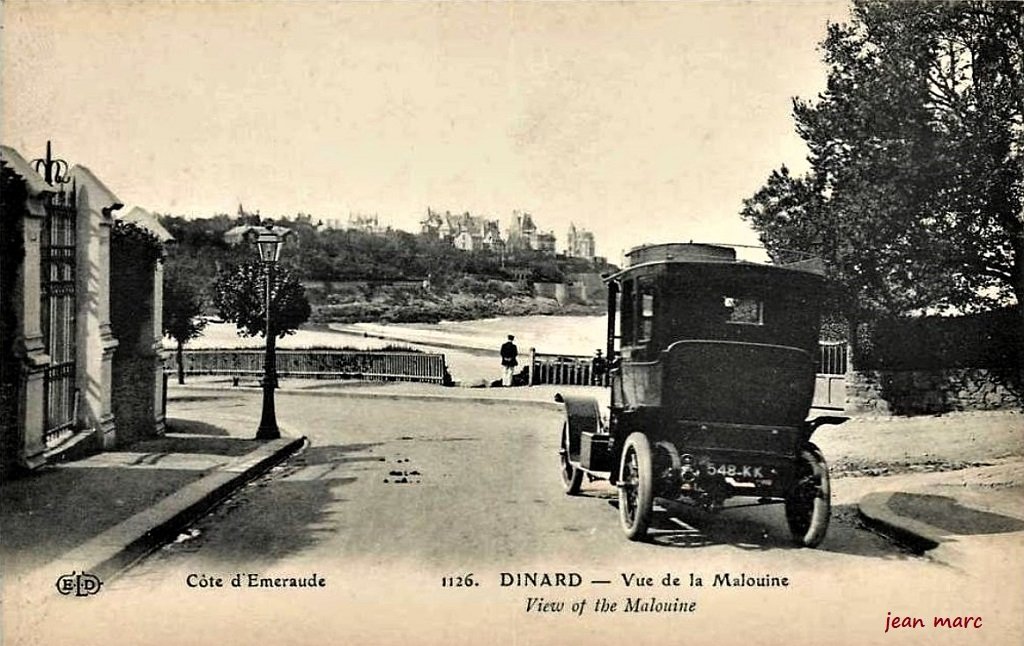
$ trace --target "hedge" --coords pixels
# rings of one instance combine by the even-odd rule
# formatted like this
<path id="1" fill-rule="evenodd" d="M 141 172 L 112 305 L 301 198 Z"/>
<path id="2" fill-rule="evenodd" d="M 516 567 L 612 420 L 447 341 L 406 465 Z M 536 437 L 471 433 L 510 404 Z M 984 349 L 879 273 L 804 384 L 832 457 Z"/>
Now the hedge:
<path id="1" fill-rule="evenodd" d="M 954 317 L 929 316 L 911 319 L 897 319 L 878 321 L 868 327 L 855 362 L 858 369 L 897 370 L 935 370 L 961 368 L 985 368 L 1016 371 L 1021 368 L 1021 350 L 1024 339 L 1020 315 L 1013 307 L 999 310 Z"/>

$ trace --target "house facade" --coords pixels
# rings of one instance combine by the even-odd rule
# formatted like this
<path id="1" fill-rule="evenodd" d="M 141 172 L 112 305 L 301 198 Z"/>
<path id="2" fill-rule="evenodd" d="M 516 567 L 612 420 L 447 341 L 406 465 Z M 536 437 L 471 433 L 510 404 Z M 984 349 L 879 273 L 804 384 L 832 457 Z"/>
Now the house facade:
<path id="1" fill-rule="evenodd" d="M 513 210 L 513 216 L 506 236 L 502 236 L 499 220 L 481 216 L 475 216 L 467 212 L 460 214 L 453 214 L 449 211 L 441 212 L 428 208 L 427 216 L 420 222 L 420 231 L 422 235 L 445 242 L 458 249 L 469 251 L 483 250 L 498 253 L 524 251 L 537 251 L 552 255 L 556 254 L 556 238 L 553 233 L 539 230 L 533 221 L 531 214 Z"/>
<path id="2" fill-rule="evenodd" d="M 498 252 L 504 249 L 505 244 L 502 238 L 498 220 L 485 217 L 472 215 L 468 212 L 453 214 L 448 211 L 441 213 L 428 208 L 427 217 L 420 222 L 422 234 L 451 244 L 456 248 L 467 251 L 485 250 Z"/>
<path id="3" fill-rule="evenodd" d="M 531 214 L 527 212 L 514 210 L 507 237 L 507 246 L 510 251 L 536 251 L 554 256 L 556 252 L 556 236 L 551 232 L 541 231 L 534 222 Z"/>
<path id="4" fill-rule="evenodd" d="M 567 233 L 566 246 L 566 256 L 593 260 L 595 257 L 595 251 L 596 247 L 593 233 L 582 228 L 578 229 L 573 222 L 571 223 Z"/>

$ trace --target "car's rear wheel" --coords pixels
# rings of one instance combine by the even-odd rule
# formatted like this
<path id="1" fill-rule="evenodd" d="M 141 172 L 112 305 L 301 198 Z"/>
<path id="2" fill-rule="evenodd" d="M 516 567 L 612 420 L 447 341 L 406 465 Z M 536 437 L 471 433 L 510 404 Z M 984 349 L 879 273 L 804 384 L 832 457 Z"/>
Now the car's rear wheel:
<path id="1" fill-rule="evenodd" d="M 794 484 L 785 501 L 786 518 L 793 538 L 798 545 L 812 547 L 819 545 L 825 537 L 829 525 L 831 505 L 830 496 L 830 484 L 827 464 L 820 450 L 814 444 L 808 443 L 800 452 Z"/>
<path id="2" fill-rule="evenodd" d="M 636 541 L 646 538 L 653 511 L 654 490 L 652 456 L 649 440 L 644 434 L 635 431 L 627 438 L 623 448 L 618 481 L 620 522 L 628 539 Z"/>
<path id="3" fill-rule="evenodd" d="M 570 443 L 568 421 L 563 424 L 562 438 L 559 452 L 560 460 L 560 472 L 564 490 L 567 495 L 576 495 L 580 492 L 584 471 L 572 463 L 569 451 Z"/>

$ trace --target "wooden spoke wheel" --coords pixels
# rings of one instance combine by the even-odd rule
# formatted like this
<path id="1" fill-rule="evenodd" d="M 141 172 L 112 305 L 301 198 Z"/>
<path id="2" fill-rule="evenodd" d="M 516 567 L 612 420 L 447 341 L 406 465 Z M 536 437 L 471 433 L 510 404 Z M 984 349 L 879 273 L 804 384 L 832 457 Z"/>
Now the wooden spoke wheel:
<path id="1" fill-rule="evenodd" d="M 800 546 L 813 547 L 819 545 L 826 535 L 830 519 L 831 504 L 829 475 L 827 464 L 820 450 L 813 444 L 808 443 L 800 452 L 795 482 L 785 501 L 785 511 L 788 524 L 795 542 Z"/>
<path id="2" fill-rule="evenodd" d="M 650 523 L 653 510 L 654 491 L 652 453 L 648 438 L 642 433 L 634 432 L 627 439 L 623 447 L 618 486 L 619 490 L 619 503 L 620 521 L 627 538 L 636 541 L 645 539 Z"/>
<path id="3" fill-rule="evenodd" d="M 575 495 L 579 494 L 584 473 L 583 470 L 576 466 L 572 463 L 569 450 L 570 446 L 569 430 L 568 421 L 563 424 L 562 438 L 559 452 L 560 460 L 560 472 L 564 490 L 567 495 Z"/>

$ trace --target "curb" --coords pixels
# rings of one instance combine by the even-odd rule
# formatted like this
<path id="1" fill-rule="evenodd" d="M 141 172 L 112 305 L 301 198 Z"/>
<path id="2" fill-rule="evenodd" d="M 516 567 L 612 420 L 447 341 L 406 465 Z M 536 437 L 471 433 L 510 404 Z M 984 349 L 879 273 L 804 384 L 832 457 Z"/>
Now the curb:
<path id="1" fill-rule="evenodd" d="M 297 395 L 317 397 L 375 398 L 379 399 L 435 401 L 465 402 L 491 404 L 518 404 L 545 407 L 561 411 L 563 405 L 555 402 L 536 399 L 523 399 L 500 397 L 483 397 L 471 395 L 461 396 L 453 396 L 440 394 L 410 393 L 354 392 L 280 388 L 276 390 L 276 395 Z M 203 392 L 232 393 L 247 392 L 245 388 L 204 386 L 188 387 L 189 392 Z M 174 400 L 170 397 L 169 402 Z"/>
<path id="2" fill-rule="evenodd" d="M 876 492 L 865 495 L 858 503 L 859 516 L 868 525 L 918 554 L 922 554 L 939 546 L 941 542 L 941 534 L 940 530 L 924 522 L 895 513 L 889 505 L 889 501 L 897 492 Z"/>
<path id="3" fill-rule="evenodd" d="M 314 391 L 295 389 L 293 390 L 279 390 L 279 394 L 294 395 L 309 395 L 321 397 L 375 398 L 384 399 L 401 399 L 425 401 L 469 402 L 471 403 L 539 406 L 560 410 L 564 407 L 552 400 L 548 401 L 537 399 L 522 399 L 502 397 L 484 397 L 471 395 L 463 396 L 452 396 L 440 394 L 414 393 L 362 393 L 338 391 Z"/>
<path id="4" fill-rule="evenodd" d="M 186 526 L 204 514 L 249 481 L 261 475 L 306 444 L 306 437 L 272 440 L 245 455 L 197 480 L 73 550 L 62 555 L 46 567 L 51 569 L 54 563 L 61 563 L 80 571 L 96 575 L 105 583 L 112 579 L 142 558 L 172 539 Z"/>

